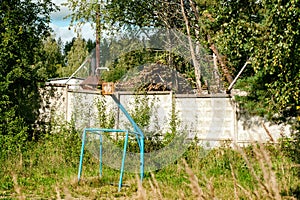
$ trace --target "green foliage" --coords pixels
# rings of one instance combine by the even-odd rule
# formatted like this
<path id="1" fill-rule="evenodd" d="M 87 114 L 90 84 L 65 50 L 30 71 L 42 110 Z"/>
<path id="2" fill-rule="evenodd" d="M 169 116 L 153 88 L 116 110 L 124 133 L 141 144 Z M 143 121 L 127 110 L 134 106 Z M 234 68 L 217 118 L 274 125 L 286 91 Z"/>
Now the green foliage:
<path id="1" fill-rule="evenodd" d="M 7 124 L 4 124 L 0 125 L 1 130 L 3 127 L 3 130 L 0 135 L 0 142 L 2 146 L 0 150 L 0 160 L 6 158 L 10 156 L 14 156 L 19 153 L 26 149 L 26 145 L 28 137 L 28 127 L 21 118 L 16 117 L 14 112 L 11 109 L 9 113 L 5 113 L 5 117 Z"/>
<path id="2" fill-rule="evenodd" d="M 136 94 L 133 101 L 129 105 L 133 108 L 128 111 L 133 119 L 143 132 L 145 137 L 144 142 L 145 153 L 157 150 L 163 147 L 163 144 L 161 138 L 161 133 L 156 130 L 154 118 L 153 120 L 151 116 L 155 116 L 155 108 L 157 101 L 155 98 L 151 99 L 146 95 L 148 94 Z M 138 143 L 134 140 L 133 140 L 128 143 L 128 150 L 132 152 L 139 152 L 139 147 Z M 123 140 L 122 142 L 119 144 L 123 144 Z"/>
<path id="3" fill-rule="evenodd" d="M 110 71 L 103 72 L 102 78 L 106 81 L 111 82 L 115 82 L 121 79 L 128 71 L 150 63 L 157 63 L 166 65 L 176 69 L 179 72 L 186 75 L 186 77 L 195 80 L 195 77 L 193 68 L 189 62 L 185 60 L 182 56 L 173 54 L 169 52 L 152 49 L 142 49 L 140 50 L 131 51 L 122 55 L 112 63 L 110 67 Z"/>
<path id="4" fill-rule="evenodd" d="M 138 126 L 142 129 L 147 129 L 150 125 L 150 120 L 153 113 L 154 112 L 155 100 L 150 101 L 149 96 L 148 97 L 145 93 L 144 95 L 136 94 L 134 100 L 130 105 L 134 108 L 128 112 L 132 115 L 131 116 Z"/>
<path id="5" fill-rule="evenodd" d="M 166 26 L 169 28 L 173 28 L 177 27 L 182 26 L 184 20 L 180 17 L 180 2 L 176 0 L 166 1 L 159 1 L 155 0 L 151 1 L 142 0 L 138 1 L 128 0 L 113 0 L 108 3 L 105 7 L 106 12 L 107 12 L 105 20 L 107 24 L 116 26 L 121 28 L 125 26 L 132 25 L 142 27 L 149 27 L 153 26 L 157 27 L 162 26 Z M 185 6 L 189 6 L 186 0 L 185 2 Z"/>
<path id="6" fill-rule="evenodd" d="M 63 51 L 63 55 L 67 55 L 71 50 L 72 46 L 73 46 L 76 39 L 76 37 L 73 37 L 71 41 L 66 41 L 66 43 L 64 45 Z M 84 40 L 86 39 L 82 39 L 86 42 L 86 48 L 87 47 L 89 53 L 91 53 L 93 49 L 94 49 L 96 45 L 95 41 L 94 41 L 90 39 L 89 39 L 86 41 Z"/>
<path id="7" fill-rule="evenodd" d="M 186 166 L 180 160 L 160 170 L 146 174 L 143 183 L 143 190 L 147 191 L 146 196 L 153 199 L 159 193 L 163 199 L 176 199 L 183 196 L 193 199 L 200 193 L 204 196 L 211 195 L 216 198 L 227 199 L 232 199 L 234 194 L 241 199 L 258 198 L 263 200 L 271 197 L 277 192 L 281 198 L 299 198 L 299 178 L 295 164 L 282 153 L 281 146 L 253 144 L 245 148 L 235 149 L 224 146 L 210 151 L 204 149 L 195 142 L 183 156 L 188 161 Z M 54 199 L 63 197 L 92 199 L 105 198 L 109 199 L 124 198 L 135 198 L 140 191 L 135 174 L 125 173 L 124 182 L 121 192 L 116 191 L 120 171 L 103 166 L 103 176 L 98 178 L 99 162 L 91 156 L 89 151 L 85 152 L 84 175 L 79 185 L 77 181 L 78 164 L 80 151 L 80 138 L 71 125 L 62 126 L 59 132 L 54 131 L 38 143 L 32 142 L 29 149 L 21 154 L 17 154 L 0 162 L 0 197 L 11 199 L 18 197 L 43 199 L 48 198 Z M 200 191 L 193 190 L 196 186 Z M 192 177 L 197 178 L 194 183 Z M 273 174 L 269 177 L 265 175 Z"/>
<path id="8" fill-rule="evenodd" d="M 67 0 L 69 1 L 63 5 L 67 5 L 72 12 L 70 15 L 71 19 L 71 23 L 73 26 L 76 22 L 80 25 L 91 21 L 96 23 L 97 18 L 95 13 L 97 12 L 101 13 L 100 19 L 101 23 L 98 25 L 102 28 L 99 29 L 120 29 L 125 27 L 136 26 L 142 27 L 161 26 L 166 25 L 172 27 L 177 27 L 182 25 L 182 19 L 178 16 L 180 9 L 180 3 L 175 0 L 162 2 L 157 0 L 153 1 L 148 1 L 142 0 L 138 1 L 128 0 L 120 0 L 104 1 L 96 2 L 73 0 Z"/>
<path id="9" fill-rule="evenodd" d="M 64 58 L 61 52 L 61 48 L 62 46 L 61 41 L 56 42 L 56 40 L 52 37 L 50 36 L 46 38 L 46 39 L 43 43 L 43 49 L 44 51 L 42 64 L 45 72 L 43 72 L 43 74 L 48 76 L 45 78 L 54 78 L 58 76 L 58 75 L 57 71 L 63 67 L 64 67 Z"/>
<path id="10" fill-rule="evenodd" d="M 221 4 L 225 6 L 220 6 L 219 9 L 212 13 L 216 21 L 209 22 L 214 28 L 216 32 L 213 36 L 213 40 L 214 40 L 220 52 L 225 56 L 232 74 L 236 75 L 247 60 L 248 59 L 253 56 L 253 52 L 255 43 L 255 38 L 259 37 L 258 36 L 258 30 L 259 26 L 258 23 L 261 19 L 261 15 L 260 11 L 261 7 L 260 3 L 254 0 L 249 1 L 223 1 Z M 253 75 L 253 69 L 249 68 L 245 68 L 247 69 L 243 72 L 243 76 L 249 76 Z"/>
<path id="11" fill-rule="evenodd" d="M 169 128 L 171 129 L 165 134 L 164 139 L 165 146 L 166 145 L 173 140 L 178 132 L 178 129 L 180 124 L 180 120 L 178 118 L 178 112 L 176 110 L 176 106 L 175 97 L 176 96 L 172 95 L 172 109 L 170 115 Z"/>
<path id="12" fill-rule="evenodd" d="M 0 197 L 9 198 L 22 198 L 22 193 L 29 198 L 58 198 L 72 196 L 93 199 L 101 198 L 132 197 L 139 186 L 132 185 L 120 193 L 104 179 L 93 181 L 87 180 L 78 186 L 76 178 L 80 149 L 80 138 L 72 125 L 68 126 L 54 126 L 48 130 L 53 130 L 36 141 L 32 141 L 34 134 L 43 135 L 43 127 L 34 131 L 40 105 L 39 87 L 48 77 L 55 76 L 57 64 L 61 58 L 57 53 L 59 48 L 53 40 L 43 40 L 48 34 L 49 13 L 55 9 L 50 1 L 41 2 L 21 1 L 2 1 L 0 7 L 0 139 L 2 145 L 0 151 Z M 296 123 L 296 107 L 299 103 L 300 68 L 298 60 L 299 56 L 299 0 L 285 1 L 223 1 L 219 2 L 211 1 L 204 2 L 199 0 L 194 2 L 199 6 L 199 19 L 194 11 L 188 13 L 193 36 L 200 41 L 206 41 L 208 34 L 225 57 L 232 73 L 236 74 L 250 56 L 252 65 L 244 74 L 243 79 L 239 81 L 239 86 L 248 93 L 248 97 L 240 97 L 241 104 L 249 111 L 280 122 Z M 155 173 L 157 181 L 152 179 L 143 183 L 146 190 L 153 195 L 161 186 L 161 195 L 165 198 L 200 197 L 185 183 L 189 182 L 202 191 L 201 195 L 211 195 L 226 199 L 233 198 L 233 194 L 239 194 L 236 198 L 268 198 L 278 192 L 285 198 L 299 198 L 299 168 L 295 167 L 299 162 L 299 140 L 285 139 L 277 146 L 265 146 L 253 145 L 247 148 L 230 149 L 226 146 L 207 152 L 195 142 L 183 156 L 195 174 L 188 172 L 188 176 L 200 178 L 195 183 L 190 180 L 177 162 Z M 111 1 L 103 15 L 110 23 L 131 24 L 143 26 L 164 24 L 168 27 L 178 27 L 183 29 L 179 1 L 166 1 L 162 4 L 158 1 L 123 1 Z M 119 76 L 110 78 L 116 80 L 124 74 L 124 64 L 135 66 L 144 62 L 155 61 L 166 62 L 166 51 L 161 54 L 145 52 L 133 52 L 134 56 L 128 54 L 121 58 L 115 68 Z M 151 122 L 153 105 L 147 98 L 134 100 L 133 117 L 141 127 L 148 128 Z M 94 20 L 96 5 L 86 1 L 68 1 L 76 3 L 71 6 L 78 14 L 73 20 L 77 20 L 83 18 L 87 21 Z M 79 42 L 78 47 L 73 48 L 68 61 L 75 69 L 82 61 L 77 61 L 79 55 L 86 57 L 86 47 Z M 87 152 L 86 176 L 95 175 L 98 170 L 98 162 Z M 162 141 L 151 136 L 146 141 L 146 152 L 163 147 Z M 103 126 L 113 126 L 114 118 L 105 116 L 103 111 L 98 117 Z M 176 110 L 172 109 L 170 126 L 172 135 L 177 133 Z M 119 172 L 106 168 L 104 176 L 113 176 L 112 180 L 118 180 Z M 100 110 L 104 111 L 106 102 L 102 100 L 98 105 Z M 185 1 L 186 10 L 193 10 L 190 1 Z M 130 145 L 133 151 L 137 146 Z M 130 183 L 136 182 L 129 179 Z M 189 65 L 183 64 L 183 68 Z M 80 49 L 79 53 L 74 51 Z"/>
<path id="13" fill-rule="evenodd" d="M 95 48 L 96 44 L 96 42 L 90 39 L 89 38 L 86 42 L 86 45 L 89 53 L 91 53 L 94 48 Z"/>
<path id="14" fill-rule="evenodd" d="M 269 104 L 271 108 L 267 111 L 271 113 L 274 120 L 293 122 L 291 118 L 296 117 L 296 107 L 299 103 L 300 90 L 298 86 L 300 85 L 300 67 L 297 59 L 300 55 L 300 48 L 299 44 L 300 30 L 299 20 L 300 16 L 299 9 L 299 2 L 295 1 L 280 2 L 275 3 L 271 6 L 269 1 L 264 1 L 263 9 L 267 11 L 268 15 L 264 16 L 264 20 L 262 22 L 263 29 L 261 31 L 261 37 L 256 41 L 261 44 L 255 48 L 255 55 L 253 61 L 253 67 L 257 74 L 261 75 L 264 85 L 267 89 L 265 91 L 266 95 L 263 101 Z M 251 99 L 251 93 L 249 95 Z"/>
<path id="15" fill-rule="evenodd" d="M 77 167 L 78 163 L 78 159 L 80 154 L 81 140 L 80 135 L 78 131 L 77 132 L 73 123 L 69 123 L 63 124 L 63 122 L 53 122 L 52 126 L 53 128 L 51 132 L 47 134 L 41 139 L 40 144 L 38 144 L 37 154 L 43 153 L 45 157 L 41 156 L 45 159 L 49 159 L 48 155 L 56 156 L 61 159 L 60 163 L 67 166 Z M 53 167 L 53 162 L 48 164 Z M 56 125 L 61 124 L 58 126 Z"/>
<path id="16" fill-rule="evenodd" d="M 223 75 L 227 77 L 227 69 L 230 75 L 236 75 L 247 60 L 251 58 L 251 63 L 242 74 L 244 85 L 255 84 L 247 89 L 249 98 L 244 98 L 243 104 L 252 104 L 245 107 L 251 107 L 258 102 L 261 108 L 258 114 L 265 116 L 280 123 L 285 122 L 295 125 L 296 107 L 299 103 L 299 84 L 300 69 L 298 60 L 299 54 L 299 4 L 298 0 L 284 1 L 271 1 L 267 0 L 259 1 L 254 0 L 248 1 L 211 1 L 193 0 L 183 2 L 191 32 L 191 36 L 213 52 L 219 51 L 218 61 L 226 63 L 225 70 L 221 67 Z M 149 26 L 175 28 L 185 33 L 187 31 L 180 7 L 181 1 L 144 1 L 120 0 L 107 2 L 101 6 L 102 11 L 102 22 L 104 27 L 113 25 L 128 31 L 134 27 L 145 27 Z M 77 1 L 69 1 L 73 11 L 81 11 L 73 14 L 74 20 L 84 17 L 88 19 L 95 19 L 92 14 L 96 7 L 86 1 L 82 4 Z M 125 56 L 113 67 L 115 73 L 111 72 L 106 76 L 107 80 L 118 80 L 128 69 L 130 65 L 140 63 L 130 57 Z M 189 68 L 190 75 L 193 70 Z"/>
<path id="17" fill-rule="evenodd" d="M 79 26 L 87 22 L 91 23 L 92 22 L 96 22 L 96 11 L 99 11 L 99 6 L 102 7 L 104 2 L 103 0 L 98 1 L 78 0 L 69 0 L 65 3 L 63 3 L 63 5 L 68 7 L 72 12 L 69 16 L 65 16 L 71 18 L 71 26 L 76 25 L 77 22 Z M 102 12 L 101 14 L 103 15 L 106 13 Z"/>
<path id="18" fill-rule="evenodd" d="M 114 128 L 115 126 L 115 116 L 111 109 L 108 109 L 108 104 L 107 104 L 105 96 L 101 96 L 103 97 L 99 99 L 97 103 L 98 114 L 99 126 L 99 127 L 104 128 Z"/>
<path id="19" fill-rule="evenodd" d="M 50 76 L 52 72 L 48 71 L 42 66 L 44 50 L 43 49 L 43 40 L 49 33 L 50 13 L 55 10 L 54 5 L 48 1 L 41 2 L 23 1 L 9 1 L 3 0 L 0 6 L 0 95 L 0 134 L 1 142 L 5 145 L 1 149 L 1 156 L 19 150 L 24 145 L 27 140 L 32 138 L 39 113 L 40 101 L 39 87 L 43 85 L 42 83 Z"/>
<path id="20" fill-rule="evenodd" d="M 82 39 L 81 36 L 80 36 L 75 39 L 73 44 L 70 50 L 67 54 L 66 56 L 67 62 L 67 66 L 65 67 L 61 67 L 58 72 L 61 77 L 68 77 L 72 75 L 81 65 L 87 57 L 89 54 L 86 44 L 85 40 Z"/>
<path id="21" fill-rule="evenodd" d="M 284 155 L 284 156 L 288 157 L 294 162 L 299 164 L 300 162 L 300 157 L 299 142 L 299 138 L 282 138 L 279 144 L 280 145 L 280 149 Z M 298 169 L 300 175 L 300 168 L 299 170 Z"/>
<path id="22" fill-rule="evenodd" d="M 214 17 L 212 24 L 220 28 L 216 30 L 213 39 L 221 52 L 226 58 L 234 74 L 237 74 L 247 59 L 251 58 L 251 66 L 247 67 L 240 80 L 239 88 L 247 91 L 248 96 L 240 98 L 242 104 L 248 111 L 254 114 L 258 114 L 279 123 L 286 123 L 295 124 L 296 107 L 299 103 L 299 86 L 300 69 L 298 59 L 300 50 L 299 43 L 299 1 L 256 1 L 223 1 L 220 5 L 226 5 L 221 7 L 218 12 L 212 13 Z"/>

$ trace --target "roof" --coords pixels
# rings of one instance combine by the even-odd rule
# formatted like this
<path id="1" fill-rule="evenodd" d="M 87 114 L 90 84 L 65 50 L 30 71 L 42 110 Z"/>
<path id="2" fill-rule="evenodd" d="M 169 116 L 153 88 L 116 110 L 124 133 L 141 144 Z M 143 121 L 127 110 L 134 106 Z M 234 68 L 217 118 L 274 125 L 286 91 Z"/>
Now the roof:
<path id="1" fill-rule="evenodd" d="M 178 94 L 194 94 L 195 92 L 191 84 L 187 78 L 186 78 L 180 73 L 168 66 L 160 64 L 147 64 L 149 65 L 144 65 L 133 69 L 126 74 L 124 78 L 117 83 L 115 85 L 117 91 L 131 91 L 135 90 L 156 91 L 174 91 Z"/>

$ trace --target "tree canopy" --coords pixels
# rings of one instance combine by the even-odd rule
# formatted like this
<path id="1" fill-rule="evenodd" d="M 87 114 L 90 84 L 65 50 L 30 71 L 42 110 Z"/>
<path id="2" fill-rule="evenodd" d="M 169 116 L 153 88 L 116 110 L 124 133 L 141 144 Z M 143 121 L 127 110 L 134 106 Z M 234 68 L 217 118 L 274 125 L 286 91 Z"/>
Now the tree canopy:
<path id="1" fill-rule="evenodd" d="M 217 65 L 227 85 L 231 83 L 246 62 L 250 61 L 235 87 L 247 91 L 247 96 L 237 98 L 242 106 L 253 114 L 262 116 L 279 123 L 288 123 L 300 127 L 296 110 L 299 105 L 300 79 L 299 53 L 300 17 L 300 0 L 277 1 L 265 0 L 233 1 L 223 0 L 219 1 L 211 0 L 207 1 L 197 0 L 156 0 L 150 1 L 138 0 L 116 0 L 95 2 L 78 0 L 68 0 L 67 6 L 73 11 L 71 23 L 100 22 L 101 28 L 112 33 L 117 29 L 131 29 L 137 27 L 155 27 L 176 29 L 206 48 L 206 50 L 217 57 Z M 63 74 L 68 75 L 77 68 L 95 44 L 91 41 L 86 42 L 79 38 L 66 45 L 64 50 L 67 55 L 63 54 L 61 43 L 55 41 L 51 36 L 51 31 L 49 27 L 50 13 L 58 8 L 49 0 L 42 1 L 18 0 L 13 1 L 3 0 L 0 7 L 0 143 L 7 144 L 3 151 L 22 147 L 22 142 L 37 137 L 34 131 L 38 120 L 40 103 L 40 96 L 39 89 L 48 78 Z M 194 73 L 193 78 L 201 84 L 201 71 L 189 68 L 187 73 Z M 102 47 L 107 49 L 110 45 L 109 41 L 102 39 Z M 165 55 L 151 55 L 150 59 L 161 59 Z M 113 52 L 101 54 L 102 58 L 112 57 Z M 135 55 L 144 56 L 142 52 L 131 52 Z M 119 67 L 117 71 L 126 70 Z M 192 52 L 197 56 L 197 52 Z"/>
<path id="2" fill-rule="evenodd" d="M 47 0 L 42 2 L 41 1 L 19 0 L 11 1 L 5 0 L 0 3 L 0 94 L 0 142 L 3 146 L 2 151 L 10 150 L 14 151 L 22 146 L 26 140 L 34 137 L 34 125 L 38 118 L 38 110 L 40 106 L 39 86 L 46 80 L 45 71 L 43 68 L 43 56 L 44 52 L 42 47 L 44 38 L 49 35 L 50 31 L 49 27 L 50 17 L 50 13 L 56 9 L 53 3 Z"/>
<path id="3" fill-rule="evenodd" d="M 226 16 L 226 21 L 221 24 L 222 29 L 217 34 L 217 40 L 216 45 L 220 47 L 220 52 L 227 57 L 228 63 L 235 70 L 234 75 L 238 72 L 245 61 L 250 58 L 251 64 L 239 82 L 240 88 L 247 91 L 248 96 L 240 98 L 242 103 L 249 112 L 263 116 L 278 122 L 288 122 L 296 125 L 296 106 L 299 105 L 300 79 L 300 68 L 298 59 L 300 55 L 300 48 L 299 44 L 300 28 L 299 19 L 300 21 L 299 1 L 250 1 L 246 2 L 240 1 L 236 1 L 239 3 L 228 2 L 222 11 L 222 16 Z"/>
<path id="4" fill-rule="evenodd" d="M 219 68 L 229 85 L 245 63 L 250 59 L 251 63 L 242 74 L 237 86 L 248 92 L 247 97 L 240 97 L 241 103 L 249 112 L 261 115 L 279 122 L 297 123 L 295 119 L 296 115 L 296 107 L 299 103 L 299 75 L 299 44 L 300 16 L 298 0 L 279 1 L 261 0 L 239 1 L 241 0 L 230 1 L 224 0 L 220 1 L 184 0 L 173 0 L 169 1 L 163 0 L 146 1 L 124 0 L 101 1 L 102 26 L 107 27 L 121 28 L 126 26 L 175 28 L 191 36 L 217 56 Z M 82 9 L 81 1 L 69 0 L 69 5 L 73 10 L 73 22 L 86 15 L 85 19 L 94 20 L 95 6 L 90 4 L 89 9 Z"/>
<path id="5" fill-rule="evenodd" d="M 70 51 L 68 51 L 66 56 L 67 62 L 67 66 L 61 69 L 60 74 L 60 75 L 64 77 L 68 77 L 72 75 L 72 73 L 76 71 L 76 69 L 80 67 L 81 63 L 82 64 L 89 54 L 85 40 L 82 39 L 80 35 L 79 37 L 74 40 L 73 44 L 70 49 Z"/>

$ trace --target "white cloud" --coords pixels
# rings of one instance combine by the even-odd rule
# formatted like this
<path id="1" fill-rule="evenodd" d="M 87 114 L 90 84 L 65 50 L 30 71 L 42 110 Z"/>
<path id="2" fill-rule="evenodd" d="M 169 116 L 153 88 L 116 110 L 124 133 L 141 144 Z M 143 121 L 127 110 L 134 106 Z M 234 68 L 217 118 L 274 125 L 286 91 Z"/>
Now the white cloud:
<path id="1" fill-rule="evenodd" d="M 60 7 L 60 11 L 55 12 L 51 14 L 51 20 L 50 27 L 53 29 L 55 36 L 56 39 L 61 38 L 64 44 L 68 41 L 71 41 L 73 37 L 77 37 L 77 33 L 75 33 L 74 28 L 69 29 L 70 21 L 70 19 L 64 19 L 67 15 L 71 14 L 71 11 L 66 7 L 61 5 L 62 3 L 66 3 L 68 1 L 64 0 L 53 0 L 52 2 L 56 4 L 56 5 Z M 87 23 L 81 27 L 81 31 L 80 32 L 83 38 L 87 40 L 90 39 L 95 40 L 95 37 L 93 28 L 92 28 L 90 23 Z"/>
<path id="2" fill-rule="evenodd" d="M 75 37 L 76 36 L 73 30 L 69 30 L 68 26 L 59 26 L 53 23 L 51 23 L 50 26 L 53 29 L 55 36 L 56 39 L 61 38 L 64 44 L 67 41 L 71 41 L 73 37 Z"/>
<path id="3" fill-rule="evenodd" d="M 70 13 L 71 15 L 71 11 L 66 7 L 60 7 L 60 10 L 56 12 L 51 13 L 51 19 L 54 20 L 61 20 L 68 16 Z"/>
<path id="4" fill-rule="evenodd" d="M 56 24 L 51 22 L 50 27 L 53 29 L 55 36 L 56 39 L 61 38 L 64 44 L 68 41 L 71 41 L 73 37 L 77 37 L 77 33 L 75 33 L 74 28 L 69 29 L 69 26 L 59 26 Z M 87 39 L 95 40 L 95 36 L 94 32 L 96 32 L 92 29 L 91 24 L 85 24 L 81 29 L 79 32 L 82 36 L 84 39 L 89 40 Z"/>
<path id="5" fill-rule="evenodd" d="M 86 24 L 82 27 L 81 32 L 83 38 L 88 39 L 95 40 L 95 30 L 92 28 L 91 23 L 88 23 Z"/>
<path id="6" fill-rule="evenodd" d="M 57 5 L 60 9 L 59 11 L 55 12 L 54 11 L 51 15 L 52 20 L 61 20 L 68 15 L 72 13 L 71 12 L 68 8 L 68 7 L 60 5 L 63 3 L 67 3 L 67 1 L 65 0 L 52 0 L 53 3 Z"/>

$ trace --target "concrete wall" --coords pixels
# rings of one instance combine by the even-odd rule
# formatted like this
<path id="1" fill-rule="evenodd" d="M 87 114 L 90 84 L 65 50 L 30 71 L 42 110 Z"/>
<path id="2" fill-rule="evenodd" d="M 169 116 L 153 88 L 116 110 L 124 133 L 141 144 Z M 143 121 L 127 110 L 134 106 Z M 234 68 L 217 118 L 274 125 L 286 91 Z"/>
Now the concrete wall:
<path id="1" fill-rule="evenodd" d="M 175 107 L 176 115 L 180 123 L 178 130 L 188 132 L 191 138 L 195 136 L 207 146 L 216 146 L 222 141 L 230 140 L 241 144 L 248 143 L 254 140 L 259 140 L 263 142 L 274 139 L 275 141 L 283 135 L 288 135 L 289 131 L 288 127 L 272 125 L 268 122 L 264 122 L 260 117 L 249 117 L 244 114 L 239 112 L 237 104 L 230 96 L 222 95 L 217 95 L 211 96 L 207 95 L 198 97 L 190 95 L 174 95 L 168 92 L 161 92 L 151 94 L 146 97 L 141 96 L 140 99 L 147 98 L 148 103 L 152 105 L 151 124 L 144 128 L 145 134 L 152 134 L 156 132 L 165 133 L 170 130 L 170 124 L 172 107 Z M 116 122 L 115 127 L 110 128 L 128 128 L 129 122 L 119 109 L 110 96 L 103 96 L 94 91 L 78 91 L 64 87 L 57 87 L 56 96 L 51 99 L 52 109 L 58 115 L 64 115 L 64 119 L 68 121 L 75 120 L 76 126 L 81 129 L 85 127 L 99 127 L 99 123 L 97 103 L 101 98 L 105 98 L 107 107 L 106 112 L 115 116 Z M 134 94 L 124 92 L 115 94 L 120 101 L 129 112 L 133 110 L 135 106 L 134 101 L 136 97 Z M 271 134 L 271 137 L 267 132 L 268 130 Z M 141 103 L 145 102 L 143 99 Z"/>

